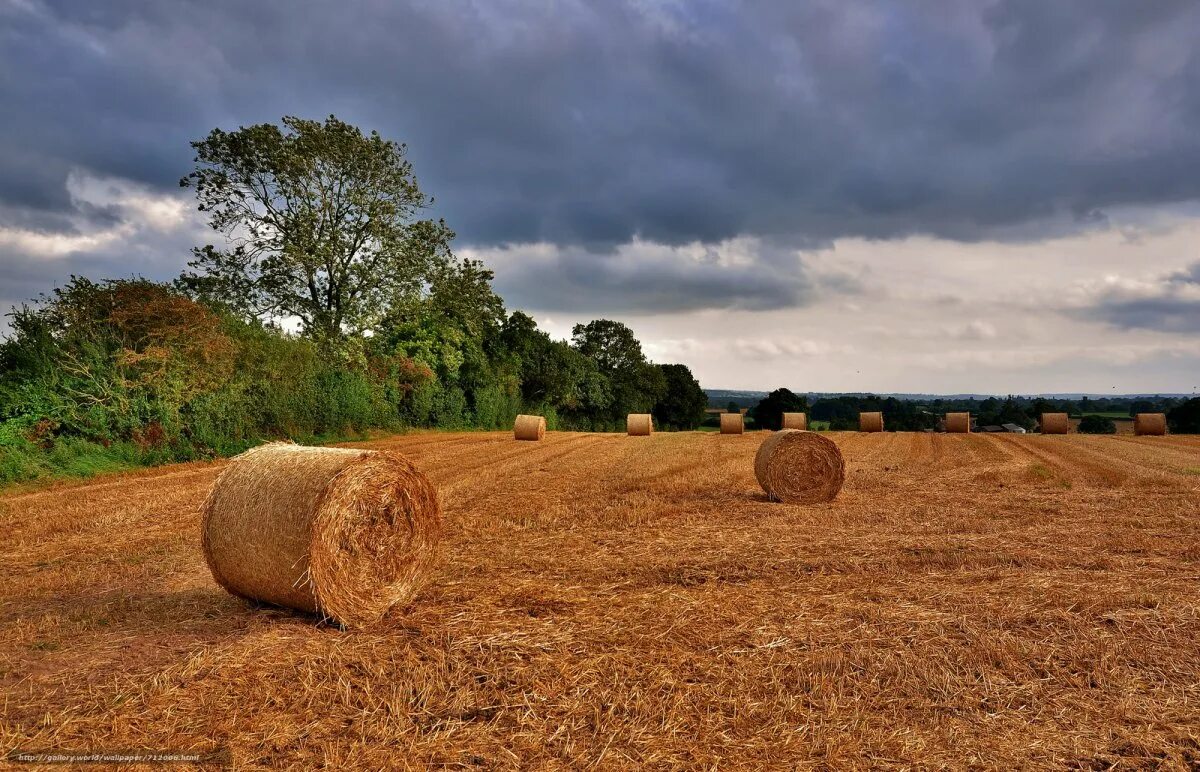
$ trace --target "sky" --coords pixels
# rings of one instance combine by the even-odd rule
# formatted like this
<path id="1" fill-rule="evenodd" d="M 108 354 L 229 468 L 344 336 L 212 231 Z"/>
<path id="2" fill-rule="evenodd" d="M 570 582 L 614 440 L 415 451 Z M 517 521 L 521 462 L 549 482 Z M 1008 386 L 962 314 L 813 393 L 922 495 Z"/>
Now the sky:
<path id="1" fill-rule="evenodd" d="M 1200 389 L 1200 20 L 1198 2 L 1089 0 L 854 2 L 420 0 L 296 4 L 282 0 L 114 0 L 102 3 L 0 0 L 0 308 L 24 302 L 75 276 L 171 279 L 185 266 L 191 248 L 217 239 L 178 180 L 192 169 L 191 142 L 213 129 L 331 115 L 406 143 L 421 187 L 436 199 L 431 212 L 456 230 L 455 253 L 487 262 L 508 308 L 526 310 L 557 338 L 591 318 L 617 318 L 635 330 L 652 360 L 687 363 L 705 387 L 812 391 L 1190 393 Z"/>

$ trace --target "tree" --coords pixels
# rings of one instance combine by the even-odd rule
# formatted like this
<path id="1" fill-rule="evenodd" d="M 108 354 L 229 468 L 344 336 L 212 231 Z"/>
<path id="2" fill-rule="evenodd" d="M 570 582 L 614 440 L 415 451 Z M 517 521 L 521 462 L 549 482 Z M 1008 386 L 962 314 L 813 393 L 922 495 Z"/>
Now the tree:
<path id="1" fill-rule="evenodd" d="M 374 328 L 390 305 L 418 294 L 450 260 L 449 242 L 455 236 L 442 221 L 416 219 L 419 211 L 432 203 L 418 187 L 403 145 L 383 139 L 376 131 L 368 135 L 330 115 L 324 123 L 285 116 L 282 127 L 265 123 L 228 132 L 218 129 L 194 143 L 196 169 L 179 183 L 195 188 L 200 211 L 208 213 L 210 227 L 228 237 L 229 250 L 208 245 L 193 250 L 192 272 L 184 272 L 179 283 L 192 294 L 225 305 L 246 315 L 296 316 L 309 336 L 327 343 Z"/>
<path id="2" fill-rule="evenodd" d="M 700 426 L 704 419 L 708 400 L 706 394 L 687 366 L 682 364 L 667 364 L 658 366 L 664 377 L 666 384 L 666 392 L 652 410 L 656 423 L 660 426 L 683 430 L 693 430 Z"/>
<path id="3" fill-rule="evenodd" d="M 738 403 L 734 400 L 730 400 L 727 404 L 726 411 L 730 413 L 740 413 L 741 409 Z"/>
<path id="4" fill-rule="evenodd" d="M 1170 432 L 1177 434 L 1193 434 L 1200 433 L 1200 397 L 1190 399 L 1174 407 L 1167 412 L 1167 421 Z"/>
<path id="5" fill-rule="evenodd" d="M 807 397 L 797 395 L 785 388 L 780 388 L 771 392 L 747 412 L 749 416 L 757 427 L 777 431 L 782 428 L 783 412 L 808 412 L 808 406 Z"/>
<path id="6" fill-rule="evenodd" d="M 1083 416 L 1077 428 L 1077 432 L 1091 434 L 1116 434 L 1116 427 L 1115 423 L 1112 419 L 1093 414 Z"/>
<path id="7" fill-rule="evenodd" d="M 591 416 L 596 421 L 613 425 L 623 420 L 627 413 L 647 413 L 666 394 L 667 386 L 665 377 L 659 368 L 647 362 L 640 344 L 630 329 L 623 323 L 603 319 L 576 325 L 572 331 L 572 342 L 575 349 L 596 364 L 600 374 L 608 380 L 612 399 L 606 410 L 599 410 Z"/>
<path id="8" fill-rule="evenodd" d="M 587 407 L 595 408 L 608 407 L 603 390 L 597 391 L 597 382 L 601 377 L 595 363 L 564 342 L 552 340 L 548 334 L 538 329 L 535 321 L 525 313 L 517 311 L 510 315 L 504 324 L 500 334 L 500 346 L 516 358 L 523 402 L 530 407 L 551 405 L 574 410 Z"/>

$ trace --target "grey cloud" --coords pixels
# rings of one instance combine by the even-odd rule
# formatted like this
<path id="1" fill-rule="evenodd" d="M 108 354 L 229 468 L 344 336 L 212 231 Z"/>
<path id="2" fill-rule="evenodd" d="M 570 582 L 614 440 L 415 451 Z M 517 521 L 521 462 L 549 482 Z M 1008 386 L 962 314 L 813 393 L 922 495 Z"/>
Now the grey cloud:
<path id="1" fill-rule="evenodd" d="M 1184 334 L 1200 332 L 1200 261 L 1182 270 L 1168 276 L 1154 290 L 1131 293 L 1115 289 L 1104 293 L 1087 307 L 1077 313 L 1083 317 L 1098 320 L 1123 329 L 1145 329 Z"/>
<path id="2" fill-rule="evenodd" d="M 635 238 L 666 244 L 713 243 L 743 235 L 802 247 L 846 236 L 886 239 L 920 232 L 960 240 L 1036 238 L 1104 224 L 1106 208 L 1200 199 L 1200 106 L 1200 6 L 1189 2 L 983 2 L 960 4 L 704 2 L 677 5 L 628 2 L 497 3 L 361 0 L 299 9 L 284 1 L 22 2 L 0 8 L 0 67 L 19 76 L 0 79 L 0 210 L 43 223 L 73 208 L 63 182 L 76 167 L 169 189 L 191 165 L 189 142 L 213 128 L 329 113 L 409 142 L 419 178 L 466 246 L 549 241 L 569 252 L 559 272 L 565 288 L 589 283 L 613 303 L 762 308 L 805 301 L 804 274 L 769 287 L 754 273 L 685 275 L 653 263 L 616 274 L 602 256 Z"/>
<path id="3" fill-rule="evenodd" d="M 511 307 L 558 312 L 597 313 L 631 312 L 666 314 L 703 309 L 771 310 L 808 304 L 818 292 L 853 294 L 859 287 L 847 277 L 815 277 L 798 252 L 754 241 L 703 247 L 695 244 L 677 249 L 638 241 L 613 252 L 595 253 L 576 248 L 541 247 L 526 253 L 520 246 L 478 253 L 491 265 L 497 266 L 497 287 Z"/>

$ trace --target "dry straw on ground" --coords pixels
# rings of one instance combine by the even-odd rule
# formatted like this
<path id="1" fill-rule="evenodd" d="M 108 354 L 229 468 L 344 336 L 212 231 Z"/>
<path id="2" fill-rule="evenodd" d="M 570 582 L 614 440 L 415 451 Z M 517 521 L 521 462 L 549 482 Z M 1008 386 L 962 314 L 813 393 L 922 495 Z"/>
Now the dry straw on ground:
<path id="1" fill-rule="evenodd" d="M 1135 415 L 1134 426 L 1134 435 L 1163 436 L 1167 433 L 1166 417 L 1164 413 L 1139 413 Z"/>
<path id="2" fill-rule="evenodd" d="M 648 436 L 652 434 L 653 428 L 653 420 L 651 414 L 629 414 L 627 418 L 627 432 L 629 436 Z"/>
<path id="3" fill-rule="evenodd" d="M 860 412 L 860 432 L 880 432 L 884 431 L 883 412 Z"/>
<path id="4" fill-rule="evenodd" d="M 740 413 L 722 413 L 720 416 L 720 433 L 733 435 L 742 434 L 744 431 L 744 416 Z"/>
<path id="5" fill-rule="evenodd" d="M 949 433 L 970 433 L 970 412 L 953 412 L 945 414 L 945 431 Z"/>
<path id="6" fill-rule="evenodd" d="M 832 504 L 783 505 L 767 501 L 754 476 L 753 459 L 766 433 L 714 438 L 691 432 L 662 433 L 638 443 L 612 433 L 549 432 L 541 443 L 514 443 L 510 432 L 437 432 L 379 438 L 362 446 L 397 451 L 414 460 L 441 492 L 445 514 L 444 555 L 413 603 L 369 630 L 344 634 L 283 610 L 253 608 L 215 586 L 196 542 L 196 512 L 225 461 L 168 466 L 27 490 L 0 491 L 0 748 L 229 748 L 236 769 L 862 769 L 866 768 L 1195 769 L 1200 741 L 1200 437 L 820 432 L 840 446 L 849 474 Z"/>
<path id="7" fill-rule="evenodd" d="M 771 499 L 785 503 L 806 504 L 831 501 L 842 488 L 845 475 L 845 466 L 842 454 L 834 442 L 813 432 L 785 429 L 766 437 L 756 453 L 754 464 L 755 475 L 760 485 Z"/>
<path id="8" fill-rule="evenodd" d="M 410 600 L 430 570 L 441 531 L 440 513 L 436 493 L 429 480 L 404 457 L 395 453 L 269 443 L 237 456 L 217 479 L 203 507 L 202 537 L 204 554 L 214 578 L 226 590 L 241 597 L 320 614 L 349 627 L 362 627 L 377 621 L 393 605 Z"/>
<path id="9" fill-rule="evenodd" d="M 782 428 L 786 429 L 807 430 L 807 418 L 806 413 L 800 412 L 784 412 L 782 415 Z"/>
<path id="10" fill-rule="evenodd" d="M 546 431 L 546 421 L 543 416 L 529 415 L 522 414 L 516 417 L 514 425 L 514 436 L 516 440 L 524 440 L 537 441 L 543 439 Z"/>
<path id="11" fill-rule="evenodd" d="M 1040 432 L 1043 434 L 1068 434 L 1070 427 L 1070 423 L 1068 413 L 1041 413 Z"/>

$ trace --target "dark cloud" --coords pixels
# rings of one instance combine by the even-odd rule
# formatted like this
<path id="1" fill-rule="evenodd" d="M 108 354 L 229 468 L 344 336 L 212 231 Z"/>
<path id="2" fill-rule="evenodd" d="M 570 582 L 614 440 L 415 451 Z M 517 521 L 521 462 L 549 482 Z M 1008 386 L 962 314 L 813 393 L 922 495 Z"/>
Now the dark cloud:
<path id="1" fill-rule="evenodd" d="M 852 277 L 815 275 L 797 251 L 752 239 L 741 239 L 709 246 L 694 244 L 678 248 L 638 241 L 609 252 L 595 254 L 579 248 L 517 247 L 484 251 L 479 255 L 497 270 L 496 288 L 513 306 L 560 312 L 595 313 L 636 312 L 665 314 L 702 309 L 774 310 L 807 304 L 818 293 L 854 294 L 861 288 Z"/>
<path id="2" fill-rule="evenodd" d="M 759 274 L 685 276 L 651 263 L 637 280 L 613 275 L 604 255 L 635 238 L 666 244 L 709 243 L 744 235 L 804 246 L 848 235 L 882 239 L 921 232 L 954 239 L 1029 238 L 1104 224 L 1106 208 L 1200 199 L 1200 104 L 1200 6 L 1192 2 L 1024 2 L 936 3 L 648 2 L 471 3 L 436 0 L 354 2 L 298 7 L 282 0 L 155 0 L 90 3 L 19 0 L 0 9 L 0 105 L 0 210 L 8 227 L 79 212 L 63 184 L 72 168 L 170 189 L 190 165 L 189 142 L 213 128 L 329 113 L 409 142 L 419 177 L 466 246 L 546 241 L 565 248 L 561 277 L 589 276 L 651 303 L 688 291 L 680 306 L 802 302 L 804 276 L 781 287 L 761 286 Z"/>
<path id="3" fill-rule="evenodd" d="M 1104 292 L 1091 304 L 1079 313 L 1086 318 L 1099 320 L 1123 329 L 1145 329 L 1176 333 L 1200 333 L 1200 261 L 1185 269 L 1170 275 L 1155 286 L 1133 290 L 1114 288 Z"/>

